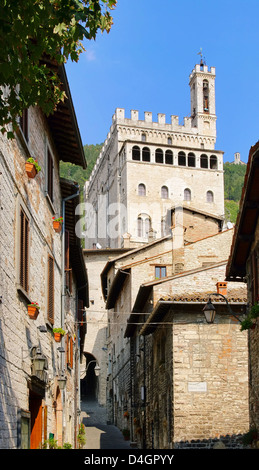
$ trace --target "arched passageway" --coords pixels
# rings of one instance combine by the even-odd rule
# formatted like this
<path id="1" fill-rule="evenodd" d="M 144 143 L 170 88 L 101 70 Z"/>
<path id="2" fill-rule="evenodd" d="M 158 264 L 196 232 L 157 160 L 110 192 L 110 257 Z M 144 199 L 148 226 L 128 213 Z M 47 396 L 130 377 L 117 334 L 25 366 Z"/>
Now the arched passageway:
<path id="1" fill-rule="evenodd" d="M 96 358 L 92 354 L 88 353 L 84 353 L 85 359 L 85 368 L 82 370 L 81 368 L 81 378 L 80 382 L 81 392 L 81 399 L 84 401 L 98 401 L 98 378 L 95 374 L 95 366 L 98 365 Z"/>

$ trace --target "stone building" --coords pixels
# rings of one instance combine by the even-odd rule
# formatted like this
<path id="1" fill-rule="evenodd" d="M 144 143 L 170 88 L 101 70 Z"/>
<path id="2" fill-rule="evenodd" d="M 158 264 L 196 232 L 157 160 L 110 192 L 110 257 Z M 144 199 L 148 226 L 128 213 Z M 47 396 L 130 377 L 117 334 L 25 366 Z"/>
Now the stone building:
<path id="1" fill-rule="evenodd" d="M 247 334 L 240 331 L 240 324 L 235 317 L 229 317 L 225 302 L 216 302 L 217 315 L 214 324 L 207 324 L 202 310 L 209 297 L 209 293 L 218 292 L 219 281 L 215 283 L 215 279 L 224 279 L 226 261 L 206 268 L 201 268 L 185 272 L 160 282 L 147 283 L 141 286 L 125 334 L 131 341 L 133 380 L 132 386 L 133 406 L 131 413 L 133 424 L 131 432 L 140 447 L 155 448 L 166 448 L 213 447 L 218 440 L 229 436 L 227 446 L 232 446 L 236 439 L 248 430 L 248 393 Z M 241 289 L 230 283 L 226 297 L 236 315 L 245 314 L 246 288 Z"/>
<path id="2" fill-rule="evenodd" d="M 136 247 L 152 238 L 160 238 L 169 233 L 171 223 L 167 216 L 172 207 L 180 205 L 190 206 L 222 219 L 224 215 L 223 162 L 223 152 L 215 149 L 216 139 L 215 82 L 215 68 L 198 63 L 190 74 L 191 116 L 184 119 L 184 125 L 180 125 L 178 116 L 171 116 L 171 122 L 167 123 L 165 114 L 158 114 L 158 121 L 153 121 L 151 112 L 145 112 L 144 120 L 141 120 L 138 111 L 132 109 L 130 118 L 125 117 L 125 109 L 117 108 L 113 117 L 111 128 L 92 173 L 86 189 L 88 208 L 88 217 L 86 235 L 86 247 L 90 248 L 97 243 L 104 248 Z"/>
<path id="3" fill-rule="evenodd" d="M 181 272 L 173 273 L 164 269 L 172 264 L 172 257 L 177 256 L 178 250 L 173 250 L 173 240 L 170 236 L 152 242 L 122 255 L 108 262 L 101 275 L 103 291 L 109 311 L 107 340 L 108 354 L 108 371 L 107 386 L 109 419 L 121 428 L 130 428 L 132 441 L 138 441 L 138 447 L 171 448 L 185 441 L 206 439 L 208 446 L 221 435 L 236 435 L 246 432 L 248 425 L 247 339 L 245 331 L 241 333 L 239 323 L 227 315 L 226 304 L 217 309 L 217 319 L 214 325 L 207 325 L 202 310 L 210 292 L 215 292 L 218 281 L 224 280 L 226 266 L 233 234 L 233 228 L 184 245 L 184 264 Z M 245 312 L 246 288 L 230 282 L 228 298 L 233 308 L 239 315 Z M 225 408 L 219 404 L 226 400 Z M 191 424 L 189 418 L 191 412 L 192 417 Z"/>
<path id="4" fill-rule="evenodd" d="M 80 400 L 78 389 L 80 354 L 86 330 L 83 321 L 84 308 L 88 306 L 88 278 L 79 239 L 75 235 L 75 225 L 78 220 L 74 210 L 79 201 L 79 189 L 77 184 L 59 178 L 59 160 L 63 160 L 87 167 L 64 67 L 58 69 L 68 99 L 59 105 L 53 115 L 46 117 L 39 108 L 30 108 L 24 111 L 14 139 L 9 140 L 1 134 L 0 141 L 1 184 L 0 189 L 1 206 L 0 239 L 0 280 L 1 288 L 0 323 L 0 448 L 40 448 L 51 437 L 61 446 L 67 441 L 75 448 L 79 422 Z M 26 160 L 32 157 L 37 160 L 41 169 L 34 178 L 26 173 Z M 53 328 L 62 328 L 65 333 L 60 343 L 55 341 Z M 53 218 L 64 217 L 61 232 L 53 229 Z M 35 302 L 40 308 L 34 317 L 29 317 L 29 306 Z"/>
<path id="5" fill-rule="evenodd" d="M 230 281 L 247 282 L 248 298 L 250 308 L 259 303 L 259 264 L 258 260 L 259 256 L 259 193 L 258 189 L 259 179 L 259 142 L 250 149 L 244 185 L 240 202 L 240 206 L 230 255 L 226 273 L 226 279 Z M 259 363 L 258 359 L 259 351 L 259 338 L 258 317 L 251 317 L 251 313 L 248 315 L 250 323 L 248 327 L 249 355 L 249 391 L 250 427 L 259 429 Z"/>

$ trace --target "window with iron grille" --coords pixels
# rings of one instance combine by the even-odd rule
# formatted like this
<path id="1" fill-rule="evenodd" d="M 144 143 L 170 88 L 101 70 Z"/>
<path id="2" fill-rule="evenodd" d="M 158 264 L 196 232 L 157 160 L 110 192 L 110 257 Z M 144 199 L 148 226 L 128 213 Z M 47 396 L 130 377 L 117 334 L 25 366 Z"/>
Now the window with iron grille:
<path id="1" fill-rule="evenodd" d="M 54 259 L 52 256 L 48 255 L 48 296 L 47 315 L 48 319 L 51 324 L 54 324 Z"/>
<path id="2" fill-rule="evenodd" d="M 29 270 L 29 220 L 25 213 L 21 207 L 20 212 L 20 264 L 19 283 L 22 288 L 27 292 L 29 291 L 29 274 L 28 276 Z"/>

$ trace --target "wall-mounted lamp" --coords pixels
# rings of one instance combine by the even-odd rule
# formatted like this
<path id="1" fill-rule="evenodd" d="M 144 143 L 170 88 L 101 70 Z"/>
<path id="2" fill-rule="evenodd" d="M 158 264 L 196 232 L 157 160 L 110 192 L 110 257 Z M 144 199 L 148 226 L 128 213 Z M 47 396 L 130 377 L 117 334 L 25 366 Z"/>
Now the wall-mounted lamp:
<path id="1" fill-rule="evenodd" d="M 94 367 L 94 371 L 97 378 L 98 377 L 100 373 L 101 368 L 97 365 Z"/>
<path id="2" fill-rule="evenodd" d="M 206 322 L 210 324 L 213 323 L 214 323 L 216 313 L 216 309 L 215 308 L 211 301 L 211 299 L 209 296 L 209 301 L 208 301 L 203 309 L 204 314 L 206 319 Z M 241 321 L 234 313 L 229 304 L 227 299 L 223 294 L 217 293 L 212 293 L 208 295 L 212 296 L 213 295 L 220 296 L 225 300 L 229 313 L 229 314 L 235 318 L 241 323 Z"/>
<path id="3" fill-rule="evenodd" d="M 210 297 L 208 301 L 203 309 L 204 314 L 206 319 L 206 322 L 210 324 L 210 323 L 214 323 L 215 316 L 216 312 L 216 310 L 213 304 L 212 303 Z"/>
<path id="4" fill-rule="evenodd" d="M 31 351 L 31 355 L 34 368 L 34 371 L 37 372 L 43 371 L 45 366 L 46 361 L 46 357 L 41 353 L 41 351 L 40 347 L 33 347 Z"/>
<path id="5" fill-rule="evenodd" d="M 60 376 L 58 378 L 58 383 L 60 390 L 64 390 L 66 385 L 66 381 L 67 379 L 64 374 L 63 371 Z"/>

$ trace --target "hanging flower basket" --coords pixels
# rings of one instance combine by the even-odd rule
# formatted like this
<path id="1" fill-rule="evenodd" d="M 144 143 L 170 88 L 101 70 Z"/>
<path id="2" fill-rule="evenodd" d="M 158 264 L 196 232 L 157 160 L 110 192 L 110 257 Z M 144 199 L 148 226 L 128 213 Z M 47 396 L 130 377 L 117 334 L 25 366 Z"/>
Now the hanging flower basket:
<path id="1" fill-rule="evenodd" d="M 124 418 L 129 419 L 129 413 L 130 412 L 126 411 L 124 413 Z"/>
<path id="2" fill-rule="evenodd" d="M 39 307 L 38 303 L 34 302 L 30 303 L 32 304 L 28 304 L 27 308 L 28 310 L 28 314 L 30 318 L 31 319 L 36 320 L 38 316 L 40 307 Z"/>
<path id="3" fill-rule="evenodd" d="M 60 342 L 62 338 L 63 335 L 65 335 L 65 331 L 61 328 L 55 328 L 53 329 L 54 337 L 54 338 L 56 342 Z"/>
<path id="4" fill-rule="evenodd" d="M 41 168 L 38 164 L 37 160 L 36 160 L 32 157 L 31 157 L 26 161 L 25 165 L 25 169 L 27 174 L 29 178 L 34 178 L 41 169 Z"/>
<path id="5" fill-rule="evenodd" d="M 53 220 L 53 227 L 55 231 L 55 232 L 60 233 L 60 232 L 62 228 L 63 217 L 56 218 L 54 217 L 52 218 Z"/>

